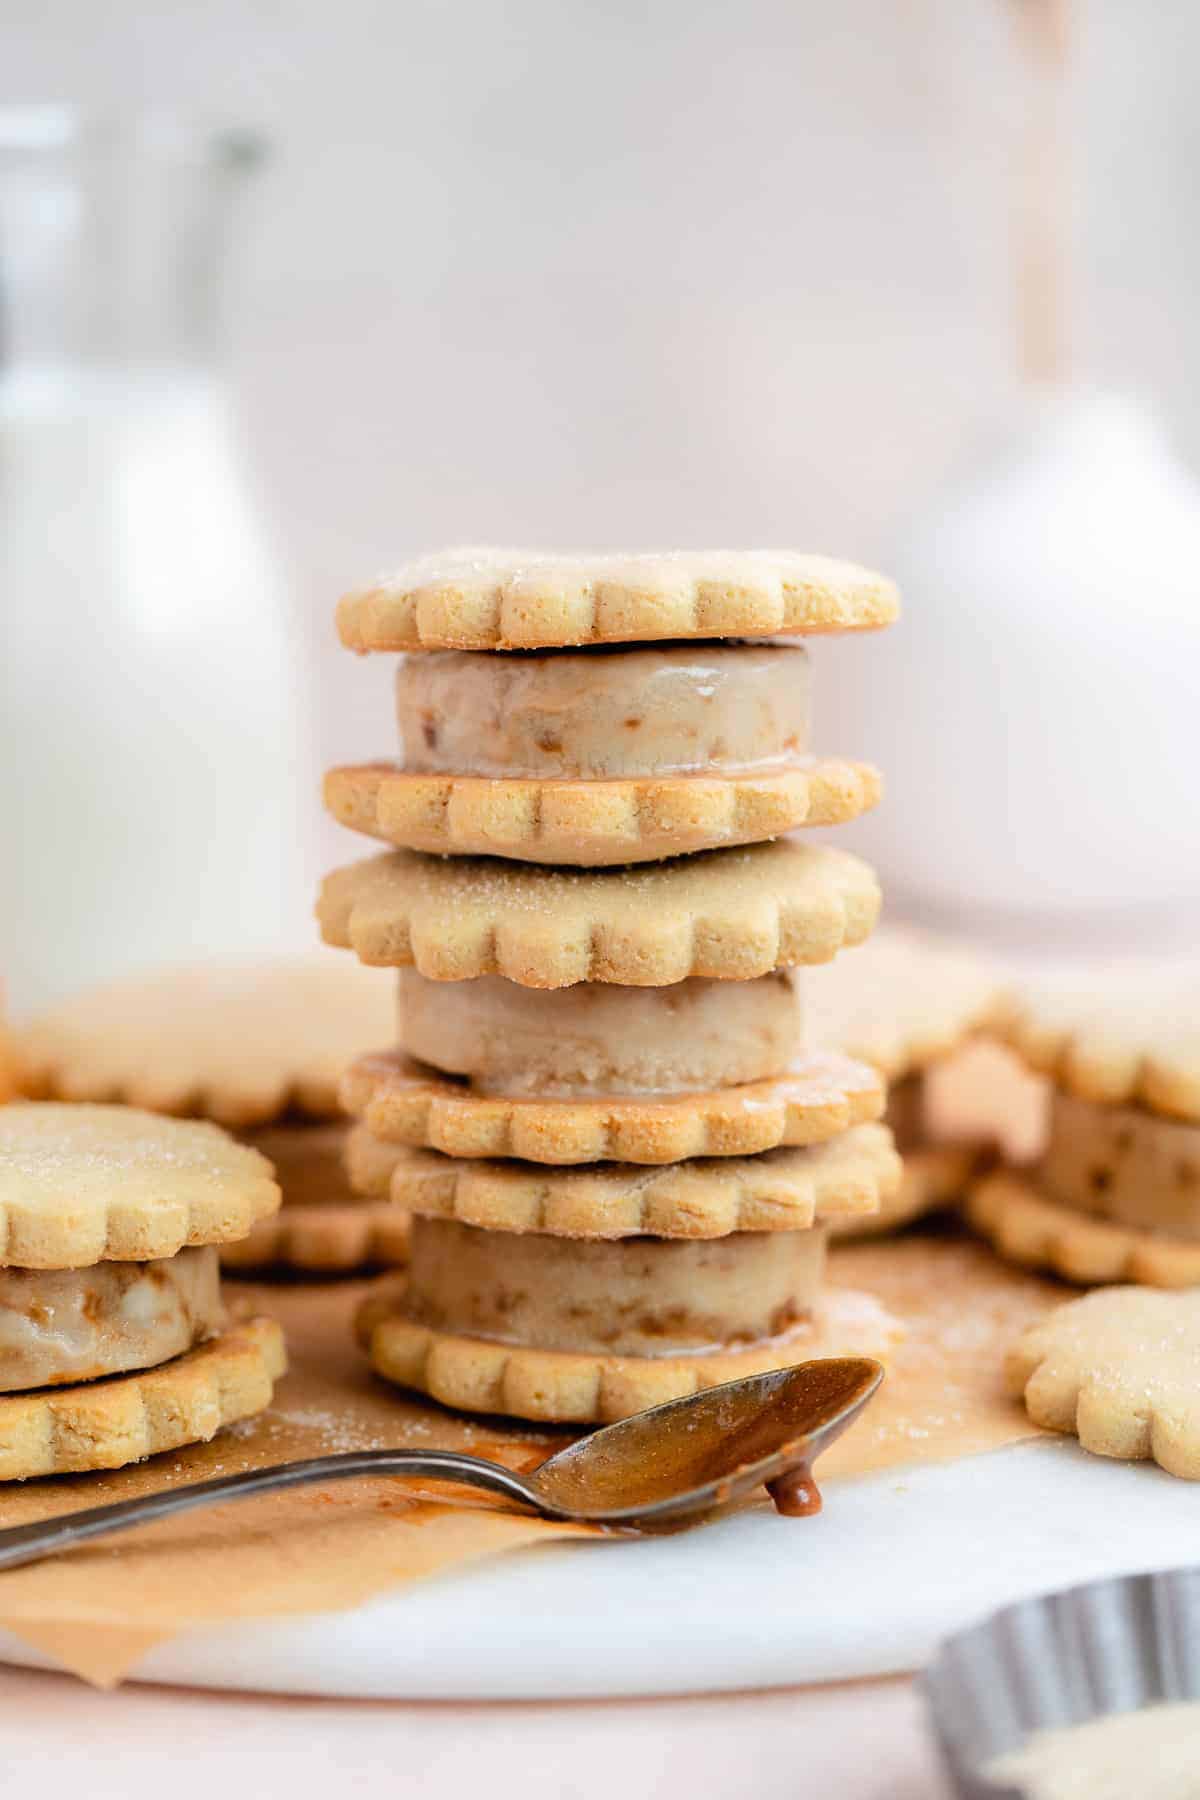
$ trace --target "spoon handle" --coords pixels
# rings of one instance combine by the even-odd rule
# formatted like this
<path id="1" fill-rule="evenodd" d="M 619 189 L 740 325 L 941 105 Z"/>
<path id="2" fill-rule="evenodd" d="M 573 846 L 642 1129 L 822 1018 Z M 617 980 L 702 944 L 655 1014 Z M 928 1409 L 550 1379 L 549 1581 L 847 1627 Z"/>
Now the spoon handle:
<path id="1" fill-rule="evenodd" d="M 543 1501 L 521 1477 L 497 1464 L 478 1458 L 448 1451 L 399 1449 L 355 1451 L 261 1468 L 67 1514 L 26 1525 L 0 1530 L 0 1570 L 31 1563 L 90 1539 L 208 1505 L 321 1482 L 365 1476 L 400 1475 L 434 1477 L 458 1481 L 516 1500 L 547 1516 L 559 1518 L 570 1516 Z"/>

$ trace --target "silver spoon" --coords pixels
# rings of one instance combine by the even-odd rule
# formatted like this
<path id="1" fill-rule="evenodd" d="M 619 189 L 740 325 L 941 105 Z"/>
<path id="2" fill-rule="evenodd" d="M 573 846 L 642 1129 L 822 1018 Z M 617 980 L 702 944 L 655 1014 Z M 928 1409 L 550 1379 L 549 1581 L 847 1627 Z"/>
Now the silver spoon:
<path id="1" fill-rule="evenodd" d="M 210 1504 L 336 1479 L 397 1474 L 459 1481 L 518 1502 L 548 1519 L 614 1526 L 655 1526 L 700 1516 L 766 1483 L 780 1511 L 798 1515 L 820 1511 L 821 1499 L 809 1471 L 818 1454 L 850 1424 L 880 1384 L 884 1370 L 871 1358 L 820 1359 L 732 1382 L 650 1409 L 579 1439 L 523 1476 L 487 1460 L 449 1451 L 400 1449 L 350 1452 L 248 1471 L 0 1531 L 0 1570 L 31 1563 L 85 1541 Z"/>

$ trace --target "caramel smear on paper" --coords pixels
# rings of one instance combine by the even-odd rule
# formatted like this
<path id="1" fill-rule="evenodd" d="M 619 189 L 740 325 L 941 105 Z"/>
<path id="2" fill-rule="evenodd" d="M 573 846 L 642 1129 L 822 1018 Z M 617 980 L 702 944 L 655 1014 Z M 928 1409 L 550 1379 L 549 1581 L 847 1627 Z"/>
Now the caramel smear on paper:
<path id="1" fill-rule="evenodd" d="M 525 1517 L 475 1494 L 448 1505 L 448 1490 L 382 1478 L 308 1489 L 206 1509 L 0 1576 L 0 1625 L 73 1673 L 102 1686 L 118 1683 L 150 1648 L 194 1626 L 226 1620 L 345 1610 L 407 1582 L 522 1546 L 580 1535 L 618 1555 L 621 1539 Z M 1002 1349 L 1027 1322 L 1064 1296 L 1058 1285 L 1009 1271 L 985 1247 L 958 1238 L 925 1235 L 834 1250 L 830 1281 L 874 1293 L 908 1328 L 881 1395 L 858 1425 L 821 1461 L 821 1482 L 899 1464 L 947 1460 L 1033 1435 L 1023 1410 L 1005 1398 L 1000 1377 Z M 350 1322 L 364 1287 L 358 1282 L 326 1286 L 228 1285 L 235 1308 L 277 1316 L 287 1330 L 292 1366 L 270 1411 L 202 1445 L 122 1471 L 0 1487 L 0 1525 L 13 1525 L 225 1473 L 349 1449 L 412 1446 L 466 1449 L 522 1469 L 534 1466 L 571 1435 L 458 1416 L 376 1381 L 354 1344 Z"/>

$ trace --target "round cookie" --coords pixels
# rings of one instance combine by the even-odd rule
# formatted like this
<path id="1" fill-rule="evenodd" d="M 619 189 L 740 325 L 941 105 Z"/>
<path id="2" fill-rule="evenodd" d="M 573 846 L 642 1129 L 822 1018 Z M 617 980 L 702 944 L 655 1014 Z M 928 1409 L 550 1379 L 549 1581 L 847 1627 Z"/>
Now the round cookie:
<path id="1" fill-rule="evenodd" d="M 170 1257 L 187 1245 L 220 1244 L 246 1234 L 255 1223 L 278 1210 L 281 1193 L 266 1159 L 212 1124 L 161 1118 L 130 1107 L 16 1102 L 0 1110 L 0 1266 L 33 1269 L 81 1269 L 103 1260 L 144 1261 Z"/>
<path id="2" fill-rule="evenodd" d="M 822 1142 L 854 1125 L 878 1119 L 884 1108 L 884 1091 L 878 1076 L 864 1065 L 834 1055 L 806 1057 L 783 1076 L 738 1087 L 660 1098 L 612 1097 L 563 1100 L 477 1095 L 464 1085 L 394 1052 L 362 1057 L 348 1072 L 341 1089 L 346 1110 L 361 1118 L 376 1137 L 410 1146 L 437 1149 L 459 1157 L 513 1157 L 537 1163 L 566 1164 L 612 1160 L 651 1164 L 672 1163 L 699 1156 L 745 1155 L 781 1146 Z"/>
<path id="3" fill-rule="evenodd" d="M 375 1371 L 392 1382 L 424 1393 L 446 1405 L 470 1411 L 510 1415 L 534 1422 L 604 1424 L 723 1382 L 818 1357 L 856 1355 L 885 1360 L 903 1332 L 896 1321 L 868 1295 L 826 1290 L 812 1317 L 791 1331 L 765 1342 L 691 1355 L 623 1357 L 607 1353 L 534 1349 L 441 1332 L 405 1318 L 403 1278 L 390 1278 L 362 1303 L 356 1324 Z"/>
<path id="4" fill-rule="evenodd" d="M 1005 1376 L 1013 1395 L 1023 1398 L 1032 1421 L 1044 1428 L 1077 1435 L 1081 1446 L 1095 1454 L 1122 1459 L 1152 1459 L 1169 1472 L 1184 1479 L 1200 1480 L 1200 1294 L 1168 1294 L 1129 1286 L 1093 1293 L 1059 1306 L 1024 1332 L 1005 1357 Z"/>
<path id="5" fill-rule="evenodd" d="M 257 1319 L 229 1328 L 185 1354 L 156 1368 L 101 1381 L 28 1393 L 0 1395 L 0 1481 L 118 1468 L 154 1455 L 211 1439 L 220 1429 L 261 1413 L 271 1402 L 274 1385 L 287 1369 L 283 1333 L 273 1320 Z"/>
<path id="6" fill-rule="evenodd" d="M 730 1086 L 769 1078 L 785 1071 L 801 1051 L 802 1013 L 789 973 L 780 970 L 745 983 L 690 978 L 666 988 L 625 987 L 591 982 L 560 989 L 530 989 L 492 975 L 458 983 L 437 983 L 410 968 L 397 972 L 400 1047 L 412 1057 L 448 1074 L 464 1076 L 477 1094 L 563 1098 L 676 1093 Z"/>
<path id="7" fill-rule="evenodd" d="M 764 774 L 703 775 L 600 781 L 546 781 L 419 774 L 382 762 L 335 767 L 325 775 L 325 807 L 339 823 L 373 838 L 407 848 L 440 854 L 501 856 L 518 861 L 591 867 L 644 863 L 715 848 L 762 842 L 801 826 L 824 827 L 851 821 L 879 802 L 881 777 L 869 764 L 816 758 L 805 764 Z"/>
<path id="8" fill-rule="evenodd" d="M 559 1168 L 509 1161 L 464 1160 L 383 1142 L 361 1126 L 351 1133 L 346 1157 L 351 1181 L 365 1192 L 378 1197 L 389 1195 L 397 1208 L 502 1232 L 536 1231 L 572 1238 L 613 1238 L 644 1234 L 665 1238 L 709 1238 L 736 1232 L 804 1231 L 815 1224 L 869 1215 L 900 1186 L 900 1163 L 885 1127 L 870 1124 L 853 1127 L 825 1143 L 809 1147 L 783 1148 L 744 1158 L 700 1159 L 658 1167 L 620 1164 Z"/>
<path id="9" fill-rule="evenodd" d="M 1166 961 L 1111 965 L 1042 983 L 1013 997 L 999 1026 L 1007 1040 L 1031 1069 L 1048 1076 L 1058 1089 L 1082 1099 L 1109 1105 L 1137 1105 L 1168 1118 L 1200 1124 L 1200 966 L 1192 959 L 1176 964 Z"/>
<path id="10" fill-rule="evenodd" d="M 0 1394 L 101 1378 L 162 1364 L 218 1332 L 224 1322 L 217 1251 L 212 1246 L 180 1250 L 174 1257 L 140 1263 L 103 1263 L 79 1270 L 0 1269 Z"/>
<path id="11" fill-rule="evenodd" d="M 1027 1174 L 1001 1170 L 982 1179 L 967 1193 L 966 1210 L 967 1221 L 1007 1259 L 1032 1268 L 1047 1269 L 1083 1286 L 1132 1281 L 1157 1288 L 1183 1288 L 1200 1284 L 1200 1243 L 1094 1218 L 1045 1196 Z"/>
<path id="12" fill-rule="evenodd" d="M 117 982 L 66 1000 L 31 1023 L 20 1042 L 29 1093 L 72 1101 L 120 1101 L 158 1113 L 204 1117 L 235 1129 L 248 1129 L 292 1112 L 316 1118 L 337 1117 L 337 1082 L 352 1056 L 390 1039 L 393 1023 L 388 985 L 340 959 L 314 954 L 268 960 L 246 957 L 168 970 Z"/>
<path id="13" fill-rule="evenodd" d="M 317 912 L 325 941 L 355 950 L 363 963 L 413 967 L 434 980 L 461 980 L 497 973 L 524 986 L 554 988 L 592 980 L 631 986 L 667 986 L 693 975 L 744 981 L 790 965 L 825 961 L 869 935 L 879 913 L 880 893 L 874 874 L 858 858 L 836 849 L 784 840 L 745 848 L 709 852 L 659 865 L 599 872 L 538 867 L 477 858 L 440 859 L 400 850 L 341 868 L 325 878 Z"/>
<path id="14" fill-rule="evenodd" d="M 793 552 L 723 551 L 573 555 L 468 547 L 427 555 L 338 602 L 337 624 L 342 643 L 357 651 L 541 649 L 589 644 L 800 635 L 875 629 L 893 622 L 900 609 L 894 584 L 856 565 Z"/>

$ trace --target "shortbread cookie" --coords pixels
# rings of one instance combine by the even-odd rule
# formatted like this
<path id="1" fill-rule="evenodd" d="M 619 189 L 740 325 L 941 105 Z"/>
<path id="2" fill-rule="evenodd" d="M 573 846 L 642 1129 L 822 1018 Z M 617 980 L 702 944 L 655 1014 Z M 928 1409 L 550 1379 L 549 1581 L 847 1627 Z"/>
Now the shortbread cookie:
<path id="1" fill-rule="evenodd" d="M 451 1220 L 413 1215 L 404 1316 L 431 1329 L 532 1348 L 638 1356 L 697 1353 L 776 1337 L 812 1314 L 824 1266 L 824 1228 L 784 1233 L 734 1233 L 718 1239 L 566 1239 L 548 1234 L 491 1232 Z"/>
<path id="2" fill-rule="evenodd" d="M 1109 1105 L 1139 1105 L 1163 1116 L 1200 1124 L 1200 967 L 1194 961 L 1174 967 L 1169 962 L 1095 971 L 1046 984 L 1011 1001 L 1002 1025 L 1006 1038 L 1030 1067 L 1049 1076 L 1058 1088 L 1079 1098 Z"/>
<path id="3" fill-rule="evenodd" d="M 220 1428 L 262 1412 L 271 1402 L 274 1383 L 286 1370 L 283 1334 L 274 1321 L 258 1319 L 231 1328 L 163 1366 L 98 1382 L 0 1397 L 0 1481 L 122 1467 L 151 1455 L 210 1440 Z"/>
<path id="4" fill-rule="evenodd" d="M 801 826 L 831 826 L 852 820 L 879 802 L 880 774 L 868 764 L 822 759 L 766 774 L 699 775 L 602 781 L 538 781 L 413 773 L 385 762 L 337 767 L 328 772 L 324 785 L 325 806 L 341 824 L 374 838 L 411 849 L 444 854 L 501 856 L 518 861 L 593 867 L 643 863 L 720 847 L 762 842 Z"/>
<path id="5" fill-rule="evenodd" d="M 31 1093 L 74 1101 L 123 1101 L 155 1112 L 205 1117 L 238 1130 L 271 1121 L 293 1110 L 316 1118 L 337 1117 L 336 1085 L 349 1059 L 390 1036 L 392 997 L 387 984 L 339 959 L 317 954 L 270 960 L 240 958 L 172 970 L 118 982 L 61 1003 L 32 1024 L 21 1042 Z"/>
<path id="6" fill-rule="evenodd" d="M 1099 1105 L 1063 1092 L 1052 1096 L 1046 1149 L 1033 1177 L 1039 1190 L 1059 1204 L 1115 1223 L 1200 1244 L 1200 1125 L 1158 1116 L 1139 1107 Z"/>
<path id="7" fill-rule="evenodd" d="M 342 1084 L 342 1102 L 378 1138 L 464 1157 L 513 1157 L 537 1163 L 567 1164 L 613 1160 L 647 1164 L 671 1163 L 698 1156 L 744 1155 L 781 1146 L 818 1143 L 881 1115 L 885 1103 L 882 1085 L 875 1071 L 842 1057 L 821 1055 L 801 1060 L 784 1076 L 736 1087 L 661 1098 L 605 1097 L 556 1100 L 477 1095 L 467 1087 L 397 1053 L 379 1053 L 354 1063 Z"/>
<path id="8" fill-rule="evenodd" d="M 353 1183 L 378 1198 L 389 1195 L 396 1208 L 457 1221 L 497 1232 L 541 1232 L 569 1238 L 617 1238 L 645 1234 L 661 1238 L 713 1238 L 736 1232 L 802 1231 L 819 1223 L 866 1219 L 900 1189 L 900 1162 L 885 1128 L 871 1124 L 854 1127 L 821 1145 L 780 1149 L 745 1158 L 701 1159 L 654 1168 L 622 1163 L 562 1169 L 509 1161 L 471 1161 L 385 1143 L 360 1126 L 350 1134 L 346 1162 Z"/>
<path id="9" fill-rule="evenodd" d="M 1005 989 L 994 970 L 978 956 L 923 931 L 885 926 L 853 956 L 806 976 L 804 995 L 808 1038 L 812 1045 L 837 1050 L 874 1065 L 893 1084 L 955 1051 L 972 1032 L 996 1022 L 1004 1008 Z"/>
<path id="10" fill-rule="evenodd" d="M 1026 1176 L 1000 1171 L 983 1179 L 971 1189 L 967 1201 L 967 1219 L 1008 1259 L 1027 1266 L 1048 1269 L 1084 1286 L 1131 1281 L 1159 1288 L 1179 1288 L 1200 1284 L 1200 1242 L 1157 1235 L 1151 1231 L 1091 1218 L 1040 1194 Z"/>
<path id="11" fill-rule="evenodd" d="M 602 643 L 762 637 L 866 630 L 886 626 L 899 615 L 898 595 L 893 583 L 853 564 L 792 552 L 678 552 L 625 555 L 563 555 L 517 550 L 466 548 L 427 555 L 338 602 L 337 623 L 342 642 L 354 650 L 534 649 Z"/>
<path id="12" fill-rule="evenodd" d="M 1031 1419 L 1039 1426 L 1076 1435 L 1085 1450 L 1119 1459 L 1153 1459 L 1174 1476 L 1200 1481 L 1200 1293 L 1168 1294 L 1131 1286 L 1090 1294 L 1064 1304 L 1026 1330 L 1006 1356 L 1005 1375 L 1013 1393 L 1023 1397 Z"/>
<path id="13" fill-rule="evenodd" d="M 903 1227 L 931 1213 L 955 1205 L 965 1193 L 977 1160 L 976 1153 L 971 1147 L 942 1144 L 908 1149 L 900 1158 L 902 1173 L 890 1192 L 883 1194 L 877 1210 L 830 1218 L 830 1236 L 838 1241 L 876 1235 Z"/>
<path id="14" fill-rule="evenodd" d="M 280 1205 L 280 1192 L 267 1159 L 212 1124 L 161 1118 L 133 1108 L 20 1102 L 0 1109 L 0 1265 L 36 1269 L 80 1269 L 102 1260 L 143 1261 L 173 1256 L 185 1246 L 221 1243 L 246 1235 L 255 1222 L 272 1214 Z"/>
<path id="15" fill-rule="evenodd" d="M 666 986 L 693 976 L 747 980 L 784 966 L 824 961 L 868 936 L 878 915 L 881 894 L 873 871 L 850 853 L 786 839 L 745 849 L 722 850 L 636 870 L 584 872 L 474 858 L 445 860 L 400 850 L 339 869 L 326 878 L 317 909 L 325 941 L 354 949 L 363 963 L 415 967 L 433 979 L 450 981 L 497 973 L 524 986 L 554 988 L 592 980 L 635 986 Z"/>
<path id="16" fill-rule="evenodd" d="M 403 1283 L 385 1283 L 359 1309 L 358 1328 L 375 1370 L 390 1381 L 425 1393 L 445 1405 L 471 1411 L 513 1415 L 533 1422 L 602 1424 L 722 1382 L 819 1357 L 855 1355 L 886 1359 L 903 1331 L 870 1296 L 826 1291 L 811 1319 L 771 1341 L 694 1355 L 623 1357 L 607 1353 L 533 1349 L 444 1333 L 413 1322 L 403 1315 Z"/>
<path id="17" fill-rule="evenodd" d="M 519 1096 L 578 1097 L 674 1093 L 728 1086 L 769 1078 L 786 1070 L 801 1052 L 802 1011 L 789 972 L 779 971 L 743 983 L 690 978 L 666 988 L 623 987 L 589 982 L 562 989 L 530 989 L 492 975 L 457 983 L 434 982 L 409 967 L 398 972 L 399 1046 L 413 1057 L 443 1072 L 467 1077 L 475 1093 Z"/>
<path id="18" fill-rule="evenodd" d="M 808 652 L 800 645 L 705 644 L 657 645 L 650 650 L 609 648 L 508 654 L 451 651 L 403 659 L 397 665 L 396 692 L 401 767 L 413 773 L 563 781 L 609 781 L 648 777 L 765 774 L 798 764 L 810 748 L 811 680 Z"/>
<path id="19" fill-rule="evenodd" d="M 280 1213 L 257 1224 L 246 1238 L 221 1248 L 221 1265 L 226 1271 L 238 1273 L 265 1270 L 288 1270 L 300 1273 L 336 1275 L 404 1265 L 408 1257 L 408 1216 L 401 1208 L 386 1201 L 373 1202 L 354 1199 L 349 1203 L 284 1207 Z"/>
<path id="20" fill-rule="evenodd" d="M 224 1322 L 217 1250 L 205 1247 L 183 1250 L 172 1257 L 151 1262 L 97 1264 L 82 1270 L 0 1269 L 0 1393 L 79 1382 L 158 1365 L 186 1351 L 218 1331 Z"/>

